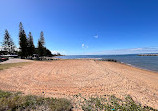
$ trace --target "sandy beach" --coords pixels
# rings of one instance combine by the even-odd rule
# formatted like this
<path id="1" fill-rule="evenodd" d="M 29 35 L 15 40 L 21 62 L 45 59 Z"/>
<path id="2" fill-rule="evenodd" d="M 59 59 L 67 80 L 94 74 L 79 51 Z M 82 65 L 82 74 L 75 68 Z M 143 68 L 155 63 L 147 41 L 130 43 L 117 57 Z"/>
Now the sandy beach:
<path id="1" fill-rule="evenodd" d="M 34 61 L 24 66 L 18 67 L 14 67 L 0 71 L 0 89 L 10 91 L 21 91 L 26 94 L 31 94 L 49 97 L 65 97 L 67 98 L 79 93 L 87 97 L 94 95 L 98 96 L 101 95 L 110 95 L 114 94 L 120 98 L 124 98 L 127 94 L 131 95 L 136 102 L 153 107 L 158 109 L 158 73 L 144 70 L 140 69 L 134 67 L 119 63 L 109 62 L 103 61 L 87 60 L 70 60 L 44 61 Z"/>

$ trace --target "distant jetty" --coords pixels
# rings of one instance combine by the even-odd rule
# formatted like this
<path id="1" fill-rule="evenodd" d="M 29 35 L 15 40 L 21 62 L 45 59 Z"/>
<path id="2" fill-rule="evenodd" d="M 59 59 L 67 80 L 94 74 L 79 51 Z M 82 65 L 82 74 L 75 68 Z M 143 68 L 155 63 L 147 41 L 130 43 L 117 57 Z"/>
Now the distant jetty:
<path id="1" fill-rule="evenodd" d="M 137 56 L 158 56 L 158 54 L 140 54 Z"/>

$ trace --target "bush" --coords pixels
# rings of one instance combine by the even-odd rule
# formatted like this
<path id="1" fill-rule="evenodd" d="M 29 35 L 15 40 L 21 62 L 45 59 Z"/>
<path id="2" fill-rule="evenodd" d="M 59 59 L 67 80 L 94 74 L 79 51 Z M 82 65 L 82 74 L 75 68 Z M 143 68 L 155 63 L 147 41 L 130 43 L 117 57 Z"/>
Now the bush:
<path id="1" fill-rule="evenodd" d="M 24 96 L 20 93 L 12 93 L 8 92 L 0 91 L 0 111 L 14 111 L 18 110 L 19 111 L 26 111 L 30 110 L 39 111 L 69 111 L 72 109 L 72 106 L 69 100 L 65 99 L 58 99 L 50 98 L 46 98 L 35 96 L 27 95 L 29 96 Z"/>
<path id="2" fill-rule="evenodd" d="M 127 95 L 128 96 L 124 99 L 126 100 L 122 100 L 118 98 L 113 95 L 112 96 L 108 95 L 103 96 L 99 97 L 92 97 L 88 99 L 85 98 L 80 95 L 76 95 L 76 99 L 77 98 L 80 100 L 76 103 L 79 103 L 79 105 L 76 104 L 76 107 L 81 107 L 79 108 L 85 111 L 156 111 L 158 110 L 151 108 L 153 107 L 143 106 L 142 105 L 137 103 L 133 100 L 131 96 Z"/>
<path id="3" fill-rule="evenodd" d="M 0 111 L 32 111 L 30 110 L 37 111 L 71 111 L 73 107 L 70 101 L 66 99 L 62 98 L 61 99 L 51 98 L 47 98 L 35 96 L 30 95 L 24 96 L 19 92 L 17 93 L 5 92 L 0 90 Z M 87 99 L 83 97 L 79 94 L 80 95 L 75 95 L 73 99 L 75 100 L 73 104 L 74 104 L 75 108 L 79 110 L 90 111 L 158 111 L 158 110 L 151 108 L 153 107 L 146 106 L 142 106 L 142 105 L 137 103 L 133 100 L 131 96 L 127 95 L 125 99 L 123 100 L 122 100 L 118 98 L 113 95 L 106 95 L 98 97 L 91 97 Z"/>

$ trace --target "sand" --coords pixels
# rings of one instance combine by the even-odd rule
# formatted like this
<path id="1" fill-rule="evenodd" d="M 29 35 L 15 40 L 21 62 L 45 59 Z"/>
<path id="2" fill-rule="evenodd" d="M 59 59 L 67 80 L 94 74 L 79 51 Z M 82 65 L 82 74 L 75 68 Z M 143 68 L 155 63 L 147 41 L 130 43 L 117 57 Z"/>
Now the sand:
<path id="1" fill-rule="evenodd" d="M 45 62 L 39 61 L 35 61 L 25 66 L 19 67 L 15 67 L 7 69 L 0 71 L 0 89 L 10 91 L 21 91 L 26 94 L 31 94 L 49 97 L 69 97 L 79 93 L 83 95 L 88 97 L 92 95 L 110 95 L 114 94 L 120 98 L 124 98 L 127 94 L 131 95 L 136 102 L 153 107 L 158 109 L 158 73 L 144 70 L 133 67 L 119 63 L 101 61 L 89 60 L 59 60 L 57 61 Z"/>

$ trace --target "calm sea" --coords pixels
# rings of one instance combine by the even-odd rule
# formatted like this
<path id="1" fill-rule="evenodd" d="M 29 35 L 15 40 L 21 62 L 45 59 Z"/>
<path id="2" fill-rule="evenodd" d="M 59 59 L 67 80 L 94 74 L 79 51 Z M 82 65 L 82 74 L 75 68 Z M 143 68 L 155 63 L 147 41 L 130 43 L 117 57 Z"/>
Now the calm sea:
<path id="1" fill-rule="evenodd" d="M 67 59 L 72 59 L 87 58 L 93 58 L 108 59 L 114 59 L 124 63 L 127 64 L 137 67 L 144 69 L 150 70 L 158 72 L 158 56 L 139 56 L 135 55 L 131 54 L 133 55 L 72 55 L 62 56 L 58 56 L 58 58 Z"/>

